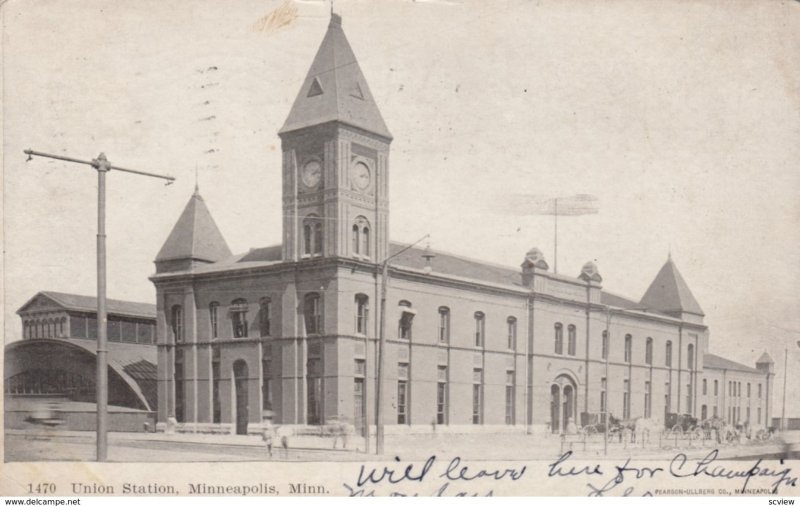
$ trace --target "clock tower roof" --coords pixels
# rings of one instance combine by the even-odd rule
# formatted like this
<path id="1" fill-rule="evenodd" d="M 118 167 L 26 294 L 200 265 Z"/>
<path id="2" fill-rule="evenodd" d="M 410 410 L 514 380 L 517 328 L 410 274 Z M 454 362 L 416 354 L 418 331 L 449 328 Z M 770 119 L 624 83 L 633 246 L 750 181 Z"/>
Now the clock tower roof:
<path id="1" fill-rule="evenodd" d="M 379 135 L 388 139 L 392 137 L 380 113 L 350 45 L 341 26 L 341 16 L 332 13 L 330 24 L 287 118 L 278 134 L 282 134 L 311 126 L 334 121 L 345 123 Z"/>

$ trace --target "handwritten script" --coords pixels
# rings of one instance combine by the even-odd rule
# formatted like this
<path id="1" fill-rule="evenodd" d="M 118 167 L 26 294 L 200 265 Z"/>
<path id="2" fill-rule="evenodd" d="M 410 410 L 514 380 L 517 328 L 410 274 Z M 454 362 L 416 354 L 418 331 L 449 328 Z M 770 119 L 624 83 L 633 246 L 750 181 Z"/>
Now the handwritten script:
<path id="1" fill-rule="evenodd" d="M 362 464 L 353 480 L 342 483 L 346 493 L 351 496 L 492 496 L 498 491 L 509 493 L 508 485 L 526 479 L 536 481 L 524 489 L 528 493 L 539 488 L 547 480 L 569 480 L 570 485 L 584 486 L 589 496 L 623 495 L 674 495 L 669 491 L 681 489 L 679 493 L 692 495 L 777 494 L 797 485 L 797 478 L 783 460 L 766 463 L 761 459 L 749 463 L 722 461 L 716 448 L 701 458 L 689 458 L 685 453 L 678 453 L 654 466 L 639 464 L 628 458 L 623 462 L 608 461 L 596 462 L 577 461 L 569 450 L 545 466 L 543 474 L 539 470 L 541 463 L 531 466 L 520 463 L 509 463 L 495 468 L 483 463 L 467 463 L 460 457 L 444 458 L 434 455 L 422 462 L 403 462 L 397 456 L 391 464 Z M 701 484 L 706 487 L 709 483 L 720 485 L 715 488 L 696 488 Z M 530 472 L 529 467 L 536 468 L 537 472 Z"/>

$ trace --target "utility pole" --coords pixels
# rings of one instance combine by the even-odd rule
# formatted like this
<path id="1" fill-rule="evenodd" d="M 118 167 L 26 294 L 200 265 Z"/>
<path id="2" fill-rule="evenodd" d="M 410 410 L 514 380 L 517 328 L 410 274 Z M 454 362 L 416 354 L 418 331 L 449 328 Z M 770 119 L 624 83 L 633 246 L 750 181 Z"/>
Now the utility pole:
<path id="1" fill-rule="evenodd" d="M 49 154 L 28 149 L 23 152 L 28 155 L 27 161 L 32 160 L 32 156 L 37 156 L 88 165 L 94 168 L 98 174 L 98 208 L 97 251 L 97 351 L 96 396 L 97 424 L 96 459 L 100 462 L 107 461 L 108 408 L 107 347 L 106 271 L 105 223 L 106 191 L 105 176 L 110 170 L 114 170 L 163 179 L 167 180 L 168 185 L 175 181 L 174 177 L 112 166 L 102 152 L 97 158 L 89 161 L 58 155 Z"/>
<path id="2" fill-rule="evenodd" d="M 376 454 L 381 456 L 384 452 L 384 424 L 383 393 L 385 378 L 386 358 L 385 360 L 386 330 L 386 301 L 388 288 L 389 274 L 389 261 L 428 238 L 430 234 L 426 234 L 425 236 L 388 257 L 383 262 L 381 268 L 381 288 L 379 344 L 377 375 L 376 402 Z"/>
<path id="3" fill-rule="evenodd" d="M 782 414 L 781 419 L 781 432 L 786 430 L 786 382 L 788 374 L 788 347 L 785 347 L 784 373 L 783 390 Z"/>

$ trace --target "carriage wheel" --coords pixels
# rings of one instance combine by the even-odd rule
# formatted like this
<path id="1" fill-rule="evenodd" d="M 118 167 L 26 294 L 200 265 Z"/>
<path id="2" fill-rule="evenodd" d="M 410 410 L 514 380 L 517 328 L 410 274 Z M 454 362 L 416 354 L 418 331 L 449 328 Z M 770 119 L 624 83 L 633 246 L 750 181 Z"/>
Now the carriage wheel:
<path id="1" fill-rule="evenodd" d="M 588 438 L 589 437 L 594 436 L 598 434 L 598 432 L 597 428 L 593 425 L 589 425 L 589 426 L 584 427 L 584 431 Z"/>
<path id="2" fill-rule="evenodd" d="M 683 433 L 683 427 L 679 425 L 674 425 L 672 429 L 672 434 L 673 436 L 678 435 L 676 436 L 682 437 Z"/>

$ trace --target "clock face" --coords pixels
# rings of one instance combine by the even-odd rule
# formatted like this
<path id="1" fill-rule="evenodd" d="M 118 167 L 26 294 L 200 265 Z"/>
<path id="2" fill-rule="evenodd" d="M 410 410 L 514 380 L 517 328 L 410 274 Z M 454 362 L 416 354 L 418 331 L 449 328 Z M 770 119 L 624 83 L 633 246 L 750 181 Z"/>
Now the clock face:
<path id="1" fill-rule="evenodd" d="M 360 190 L 365 190 L 370 185 L 371 175 L 369 168 L 364 162 L 359 161 L 352 165 L 350 174 L 354 187 Z"/>
<path id="2" fill-rule="evenodd" d="M 314 188 L 319 184 L 321 177 L 321 165 L 319 161 L 315 160 L 311 160 L 304 165 L 302 171 L 302 180 L 305 185 L 310 188 Z"/>

